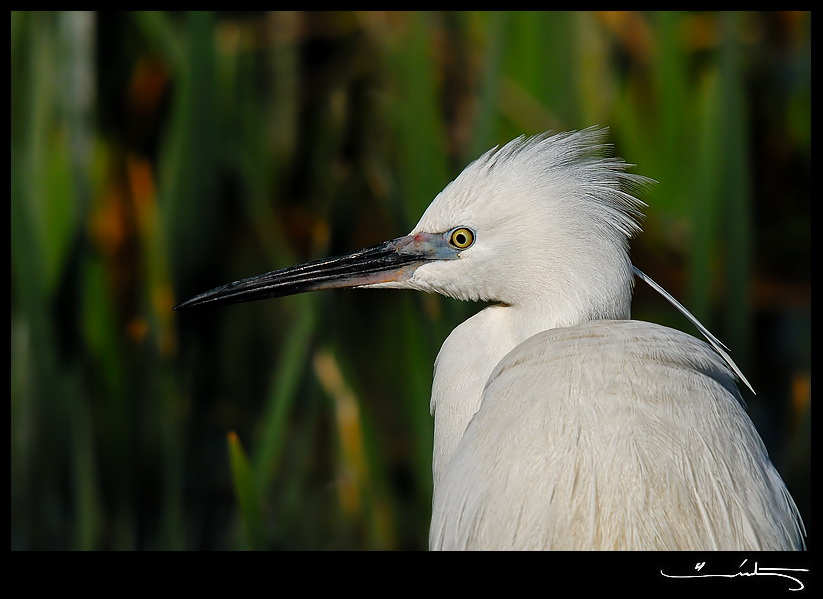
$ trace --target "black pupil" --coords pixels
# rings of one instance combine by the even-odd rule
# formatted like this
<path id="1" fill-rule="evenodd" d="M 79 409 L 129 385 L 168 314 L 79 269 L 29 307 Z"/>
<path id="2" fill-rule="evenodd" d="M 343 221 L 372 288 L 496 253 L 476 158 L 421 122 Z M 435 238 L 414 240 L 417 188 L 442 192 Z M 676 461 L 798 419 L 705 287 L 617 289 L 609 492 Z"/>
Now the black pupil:
<path id="1" fill-rule="evenodd" d="M 465 244 L 467 240 L 465 234 L 461 233 L 457 233 L 455 237 L 455 241 L 457 245 L 461 245 Z"/>

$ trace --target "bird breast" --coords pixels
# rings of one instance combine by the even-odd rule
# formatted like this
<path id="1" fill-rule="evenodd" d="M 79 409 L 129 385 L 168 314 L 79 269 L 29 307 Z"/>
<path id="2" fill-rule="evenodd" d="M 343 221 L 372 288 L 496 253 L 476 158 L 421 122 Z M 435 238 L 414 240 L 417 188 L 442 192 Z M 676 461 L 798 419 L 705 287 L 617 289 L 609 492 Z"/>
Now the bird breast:
<path id="1" fill-rule="evenodd" d="M 479 405 L 448 455 L 442 453 L 435 490 L 430 544 L 433 549 L 515 549 L 772 550 L 797 548 L 801 542 L 797 511 L 743 407 L 730 369 L 706 344 L 680 331 L 640 321 L 593 321 L 570 327 L 548 330 L 530 337 L 505 354 L 483 383 Z"/>

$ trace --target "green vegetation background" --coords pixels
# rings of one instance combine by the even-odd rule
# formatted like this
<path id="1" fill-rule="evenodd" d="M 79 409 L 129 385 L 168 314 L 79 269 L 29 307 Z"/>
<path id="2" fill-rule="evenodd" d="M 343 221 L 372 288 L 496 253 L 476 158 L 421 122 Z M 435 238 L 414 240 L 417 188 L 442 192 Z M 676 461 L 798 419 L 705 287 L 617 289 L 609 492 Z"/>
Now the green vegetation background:
<path id="1" fill-rule="evenodd" d="M 431 492 L 429 391 L 434 358 L 448 331 L 478 307 L 409 291 L 343 290 L 215 309 L 171 312 L 174 304 L 213 286 L 287 265 L 368 245 L 407 233 L 438 191 L 483 150 L 519 135 L 608 124 L 618 153 L 660 183 L 647 195 L 646 233 L 633 244 L 633 261 L 687 304 L 726 343 L 758 392 L 746 395 L 751 414 L 810 526 L 810 290 L 811 16 L 809 12 L 345 12 L 262 13 L 16 12 L 11 13 L 11 549 L 421 549 L 426 547 Z M 663 300 L 639 286 L 633 315 L 695 332 Z"/>

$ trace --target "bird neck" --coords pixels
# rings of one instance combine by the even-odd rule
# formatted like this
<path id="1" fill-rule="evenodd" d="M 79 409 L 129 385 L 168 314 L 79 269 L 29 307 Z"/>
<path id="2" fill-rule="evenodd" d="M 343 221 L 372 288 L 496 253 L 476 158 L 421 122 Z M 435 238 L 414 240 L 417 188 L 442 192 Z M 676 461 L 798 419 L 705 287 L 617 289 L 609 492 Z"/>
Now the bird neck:
<path id="1" fill-rule="evenodd" d="M 434 481 L 436 485 L 472 417 L 480 407 L 484 388 L 495 367 L 505 355 L 526 339 L 543 330 L 554 328 L 555 324 L 522 307 L 503 305 L 493 305 L 484 309 L 454 329 L 443 344 L 436 360 L 431 402 L 431 411 L 434 417 L 434 443 L 433 466 Z"/>
<path id="2" fill-rule="evenodd" d="M 550 302 L 519 305 L 495 305 L 487 307 L 454 329 L 442 346 L 436 361 L 430 409 L 434 417 L 433 475 L 436 486 L 474 414 L 480 409 L 486 385 L 498 363 L 518 345 L 534 335 L 550 329 L 572 326 L 593 320 L 629 318 L 631 287 L 629 283 L 621 293 L 612 293 L 609 301 L 569 304 L 567 310 L 553 309 Z"/>

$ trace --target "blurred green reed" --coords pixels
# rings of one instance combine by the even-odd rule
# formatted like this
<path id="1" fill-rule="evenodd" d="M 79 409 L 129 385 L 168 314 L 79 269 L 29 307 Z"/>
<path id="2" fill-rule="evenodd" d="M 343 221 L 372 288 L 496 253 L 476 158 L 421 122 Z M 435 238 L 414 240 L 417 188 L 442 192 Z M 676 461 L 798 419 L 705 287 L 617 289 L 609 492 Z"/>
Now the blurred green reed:
<path id="1" fill-rule="evenodd" d="M 433 361 L 445 335 L 479 307 L 411 292 L 337 291 L 224 308 L 171 312 L 173 304 L 212 286 L 289 264 L 363 246 L 406 233 L 438 191 L 478 154 L 517 135 L 609 124 L 618 153 L 659 183 L 648 192 L 647 231 L 633 246 L 634 261 L 678 296 L 725 341 L 759 392 L 746 400 L 771 453 L 801 508 L 810 531 L 810 13 L 682 12 L 342 12 L 133 13 L 19 12 L 11 13 L 11 549 L 421 549 L 426 546 L 431 490 L 430 468 L 432 427 L 428 403 Z M 639 288 L 634 316 L 692 330 L 661 300 Z"/>

